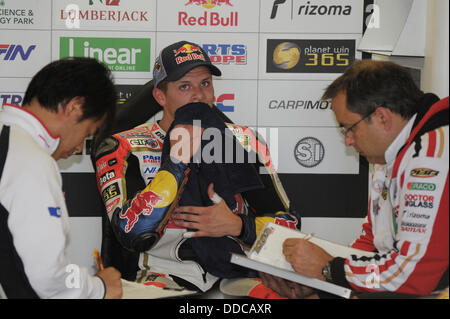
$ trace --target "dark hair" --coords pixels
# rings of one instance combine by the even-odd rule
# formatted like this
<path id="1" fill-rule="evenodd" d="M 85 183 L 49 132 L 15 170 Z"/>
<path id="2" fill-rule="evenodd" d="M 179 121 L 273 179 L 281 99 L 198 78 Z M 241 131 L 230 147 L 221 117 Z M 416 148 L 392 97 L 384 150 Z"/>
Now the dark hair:
<path id="1" fill-rule="evenodd" d="M 161 81 L 157 86 L 157 88 L 161 90 L 165 93 L 167 93 L 168 87 L 168 85 L 169 81 L 165 80 Z"/>
<path id="2" fill-rule="evenodd" d="M 112 79 L 111 71 L 104 65 L 96 60 L 91 58 L 74 57 L 72 58 L 66 58 L 52 62 L 40 70 L 32 79 L 27 88 L 23 101 L 23 105 L 29 104 L 35 97 L 43 108 L 57 112 L 59 103 L 64 108 L 71 99 L 75 97 L 79 97 L 83 99 L 83 115 L 79 121 L 89 118 L 101 119 L 106 113 L 107 117 L 106 122 L 111 122 L 115 115 L 115 106 L 117 98 L 115 88 Z"/>
<path id="3" fill-rule="evenodd" d="M 386 107 L 394 113 L 400 114 L 404 119 L 409 119 L 417 112 L 416 108 L 423 93 L 417 86 L 411 76 L 406 69 L 396 64 L 391 62 L 367 60 L 356 61 L 348 70 L 327 87 L 322 99 L 327 100 L 335 97 L 341 92 L 345 92 L 347 99 L 347 106 L 350 111 L 360 114 L 364 116 L 373 111 L 376 107 L 381 106 Z"/>

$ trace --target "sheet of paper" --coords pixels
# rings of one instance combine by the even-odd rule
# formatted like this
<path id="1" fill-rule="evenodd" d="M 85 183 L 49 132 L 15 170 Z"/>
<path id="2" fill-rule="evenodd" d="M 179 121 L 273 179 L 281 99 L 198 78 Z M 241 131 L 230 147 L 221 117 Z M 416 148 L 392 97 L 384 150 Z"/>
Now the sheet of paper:
<path id="1" fill-rule="evenodd" d="M 154 285 L 146 285 L 142 283 L 138 283 L 129 281 L 122 279 L 122 283 L 123 293 L 122 299 L 151 299 L 168 298 L 172 298 L 189 295 L 197 294 L 198 292 L 185 289 L 183 290 L 179 290 L 165 289 L 161 287 Z"/>
<path id="2" fill-rule="evenodd" d="M 325 291 L 345 298 L 349 298 L 351 294 L 351 290 L 322 280 L 305 276 L 295 272 L 290 264 L 286 260 L 282 251 L 282 247 L 285 240 L 289 238 L 299 238 L 303 239 L 306 237 L 313 243 L 321 247 L 334 257 L 341 257 L 346 258 L 352 255 L 373 257 L 374 253 L 355 249 L 302 233 L 302 232 L 272 223 L 267 223 L 262 230 L 247 256 L 232 254 L 231 262 L 248 268 L 267 273 L 317 289 Z"/>
<path id="3" fill-rule="evenodd" d="M 303 233 L 297 230 L 292 229 L 273 223 L 267 223 L 263 229 L 248 255 L 249 258 L 270 264 L 277 267 L 293 271 L 292 266 L 286 260 L 282 251 L 282 246 L 285 240 L 289 238 L 304 238 L 309 235 Z M 360 250 L 335 243 L 317 237 L 311 236 L 309 241 L 321 247 L 334 257 L 341 257 L 346 258 L 352 255 L 372 257 L 375 253 Z"/>

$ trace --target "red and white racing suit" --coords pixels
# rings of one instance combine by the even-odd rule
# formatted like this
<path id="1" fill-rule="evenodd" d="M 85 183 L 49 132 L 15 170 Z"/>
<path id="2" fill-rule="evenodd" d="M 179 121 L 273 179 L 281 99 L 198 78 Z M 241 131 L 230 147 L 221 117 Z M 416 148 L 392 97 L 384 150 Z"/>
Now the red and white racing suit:
<path id="1" fill-rule="evenodd" d="M 353 243 L 352 248 L 378 252 L 373 258 L 351 256 L 349 259 L 335 258 L 331 263 L 332 278 L 334 282 L 351 288 L 359 292 L 376 292 L 387 291 L 407 294 L 426 295 L 434 290 L 448 268 L 449 258 L 449 145 L 448 98 L 433 105 L 425 116 L 416 114 L 408 123 L 385 152 L 386 165 L 377 166 L 373 175 L 368 217 L 363 227 L 363 234 Z M 430 124 L 430 128 L 415 134 Z"/>
<path id="2" fill-rule="evenodd" d="M 123 231 L 115 228 L 114 232 L 120 232 L 120 236 L 127 236 L 127 231 L 132 231 L 139 218 L 143 218 L 145 214 L 145 205 L 133 205 L 136 201 L 155 189 L 152 182 L 160 167 L 161 163 L 161 154 L 165 133 L 157 123 L 146 123 L 127 131 L 115 134 L 104 141 L 96 152 L 96 170 L 98 186 L 104 202 L 109 219 L 127 218 L 128 222 Z M 180 278 L 193 284 L 203 291 L 209 290 L 218 278 L 204 271 L 197 261 L 182 259 L 180 255 L 180 248 L 186 240 L 182 237 L 186 229 L 176 226 L 169 218 L 164 234 L 155 245 L 148 250 L 139 254 L 138 263 L 139 270 L 136 276 L 137 281 L 145 280 L 148 275 L 155 273 Z M 289 202 L 275 171 L 269 168 L 269 174 L 278 195 L 272 202 L 280 202 L 276 206 L 279 212 L 257 216 L 250 212 L 245 201 L 239 200 L 240 206 L 235 213 L 240 214 L 243 224 L 243 230 L 238 240 L 245 245 L 251 245 L 266 222 L 271 221 L 291 227 L 300 227 L 300 223 L 297 217 L 289 213 Z M 229 128 L 242 143 L 257 140 L 245 136 L 253 133 L 249 129 L 235 125 L 230 124 Z M 110 260 L 113 265 L 123 272 L 120 265 L 113 261 L 118 253 L 118 246 L 102 245 L 102 255 L 106 255 L 104 259 Z M 168 171 L 162 171 L 157 175 L 158 181 L 159 193 L 170 189 L 174 186 L 166 181 L 173 179 Z M 131 263 L 135 262 L 132 257 L 125 257 L 119 262 L 127 264 L 122 266 L 129 269 Z M 103 242 L 107 243 L 111 241 L 111 235 L 104 231 Z M 270 160 L 267 155 L 263 160 L 267 167 L 271 167 Z M 134 279 L 132 274 L 128 279 Z M 160 179 L 162 173 L 166 175 Z"/>

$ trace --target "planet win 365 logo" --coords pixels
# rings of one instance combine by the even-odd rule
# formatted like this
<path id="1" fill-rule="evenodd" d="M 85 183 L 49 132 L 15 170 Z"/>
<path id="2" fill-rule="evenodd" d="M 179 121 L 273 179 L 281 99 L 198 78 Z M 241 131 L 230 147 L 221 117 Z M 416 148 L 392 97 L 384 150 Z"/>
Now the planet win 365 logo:
<path id="1" fill-rule="evenodd" d="M 294 156 L 297 162 L 302 166 L 307 168 L 311 168 L 316 166 L 320 164 L 323 160 L 325 155 L 325 149 L 323 145 L 317 138 L 311 137 L 305 137 L 299 141 L 296 145 L 294 149 Z"/>
<path id="2" fill-rule="evenodd" d="M 356 41 L 345 39 L 267 39 L 267 52 L 266 69 L 267 73 L 343 73 L 353 62 L 355 58 L 356 48 Z"/>

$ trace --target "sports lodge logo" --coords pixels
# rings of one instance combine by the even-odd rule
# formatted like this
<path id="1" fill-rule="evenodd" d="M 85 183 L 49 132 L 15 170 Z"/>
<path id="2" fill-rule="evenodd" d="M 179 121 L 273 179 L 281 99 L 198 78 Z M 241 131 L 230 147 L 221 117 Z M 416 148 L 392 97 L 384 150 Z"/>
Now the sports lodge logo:
<path id="1" fill-rule="evenodd" d="M 221 43 L 219 44 L 203 44 L 202 46 L 203 48 L 210 58 L 211 62 L 214 64 L 227 65 L 234 64 L 239 65 L 243 65 L 247 64 L 247 46 L 243 44 L 227 44 Z"/>

